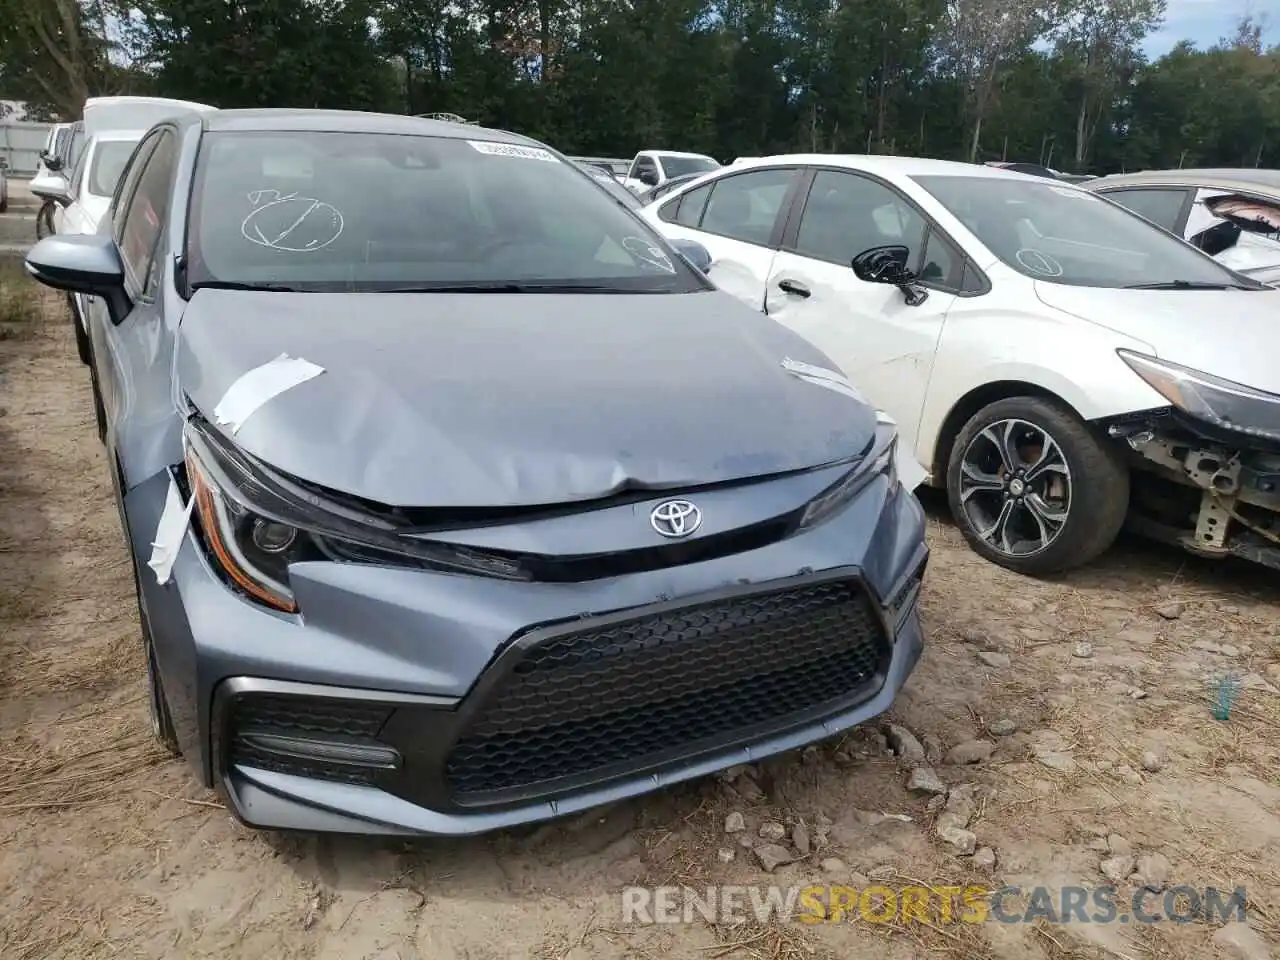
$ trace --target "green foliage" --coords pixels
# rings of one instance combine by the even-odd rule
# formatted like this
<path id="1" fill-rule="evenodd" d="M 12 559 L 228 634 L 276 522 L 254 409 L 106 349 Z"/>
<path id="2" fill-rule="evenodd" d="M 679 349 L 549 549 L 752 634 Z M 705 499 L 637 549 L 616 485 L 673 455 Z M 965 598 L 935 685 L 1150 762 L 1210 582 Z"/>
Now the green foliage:
<path id="1" fill-rule="evenodd" d="M 883 152 L 965 159 L 1037 161 L 1081 173 L 1176 165 L 1276 165 L 1280 160 L 1280 49 L 1263 51 L 1259 25 L 1246 18 L 1233 36 L 1204 51 L 1183 44 L 1153 63 L 1144 62 L 1139 45 L 1162 18 L 1165 0 L 151 0 L 105 8 L 112 0 L 0 0 L 0 97 L 26 99 L 55 113 L 75 116 L 86 95 L 150 92 L 231 106 L 293 106 L 457 113 L 489 125 L 519 130 L 570 152 L 625 156 L 647 146 L 700 150 L 722 159 L 789 151 Z"/>

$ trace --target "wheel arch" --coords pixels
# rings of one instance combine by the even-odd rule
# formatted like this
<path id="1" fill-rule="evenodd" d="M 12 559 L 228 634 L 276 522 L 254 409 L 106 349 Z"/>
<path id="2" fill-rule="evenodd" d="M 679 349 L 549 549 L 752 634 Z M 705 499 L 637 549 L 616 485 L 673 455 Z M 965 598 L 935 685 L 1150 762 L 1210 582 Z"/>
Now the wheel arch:
<path id="1" fill-rule="evenodd" d="M 954 442 L 964 424 L 980 410 L 990 404 L 1001 400 L 1024 396 L 1050 400 L 1062 404 L 1079 418 L 1084 420 L 1075 406 L 1058 394 L 1041 385 L 1024 380 L 1006 379 L 980 385 L 959 398 L 946 415 L 939 430 L 930 461 L 930 486 L 945 487 L 947 466 Z"/>

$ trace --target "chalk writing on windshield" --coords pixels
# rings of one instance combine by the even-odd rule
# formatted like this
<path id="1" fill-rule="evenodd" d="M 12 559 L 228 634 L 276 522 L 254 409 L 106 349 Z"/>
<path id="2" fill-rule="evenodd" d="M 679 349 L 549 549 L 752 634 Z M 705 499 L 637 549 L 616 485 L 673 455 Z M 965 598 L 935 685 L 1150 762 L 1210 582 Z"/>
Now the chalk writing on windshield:
<path id="1" fill-rule="evenodd" d="M 249 192 L 248 199 L 255 207 L 242 222 L 242 235 L 252 243 L 279 251 L 304 253 L 323 249 L 338 239 L 344 229 L 344 220 L 341 212 L 331 205 L 315 198 L 301 196 L 296 193 L 284 194 L 277 190 L 265 188 Z"/>
<path id="2" fill-rule="evenodd" d="M 634 257 L 673 275 L 676 271 L 674 265 L 662 250 L 650 241 L 640 237 L 627 237 L 622 240 L 622 246 Z"/>

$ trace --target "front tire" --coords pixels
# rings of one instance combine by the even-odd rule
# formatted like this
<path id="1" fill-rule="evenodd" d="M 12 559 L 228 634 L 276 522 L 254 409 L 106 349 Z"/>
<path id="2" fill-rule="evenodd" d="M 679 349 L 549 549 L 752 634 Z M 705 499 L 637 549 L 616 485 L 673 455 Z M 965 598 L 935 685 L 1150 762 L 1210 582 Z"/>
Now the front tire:
<path id="1" fill-rule="evenodd" d="M 152 733 L 163 748 L 173 756 L 181 756 L 181 751 L 158 667 L 149 621 L 141 596 L 140 584 L 134 583 L 139 592 L 138 603 L 140 621 L 144 644 L 144 653 L 146 657 L 147 677 Z"/>
<path id="2" fill-rule="evenodd" d="M 82 363 L 90 366 L 92 357 L 90 341 L 84 324 L 81 319 L 79 309 L 74 299 L 74 295 L 68 295 L 68 304 L 71 316 L 78 356 Z"/>
<path id="3" fill-rule="evenodd" d="M 90 368 L 92 395 L 97 433 L 100 442 L 106 443 L 107 425 L 105 409 L 95 368 L 91 363 Z"/>
<path id="4" fill-rule="evenodd" d="M 947 492 L 952 514 L 972 549 L 990 561 L 1023 574 L 1042 575 L 1082 566 L 1097 558 L 1114 542 L 1124 522 L 1129 502 L 1129 474 L 1117 451 L 1100 440 L 1069 408 L 1058 402 L 1038 397 L 1014 397 L 992 403 L 975 414 L 963 427 L 952 446 L 947 469 Z"/>
<path id="5" fill-rule="evenodd" d="M 56 207 L 54 202 L 45 200 L 37 213 L 36 224 L 37 240 L 42 240 L 54 232 L 53 218 Z"/>

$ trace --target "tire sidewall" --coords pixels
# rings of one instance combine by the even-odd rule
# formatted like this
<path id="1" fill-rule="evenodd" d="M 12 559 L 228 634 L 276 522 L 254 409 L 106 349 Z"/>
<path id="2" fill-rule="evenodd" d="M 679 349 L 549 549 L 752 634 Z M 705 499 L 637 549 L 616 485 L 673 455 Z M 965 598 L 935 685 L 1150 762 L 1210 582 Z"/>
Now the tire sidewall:
<path id="1" fill-rule="evenodd" d="M 964 425 L 952 446 L 946 474 L 946 492 L 953 517 L 971 547 L 984 558 L 1015 571 L 1031 574 L 1054 573 L 1089 562 L 1109 546 L 1120 530 L 1128 500 L 1128 473 L 1118 457 L 1092 434 L 1086 424 L 1061 405 L 1037 397 L 1017 397 L 997 401 L 983 408 Z M 959 500 L 959 482 L 965 453 L 973 438 L 992 424 L 1009 418 L 1024 421 L 1049 435 L 1060 448 L 1071 474 L 1071 498 L 1066 525 L 1049 546 L 1033 554 L 1019 557 L 1006 555 L 985 542 L 972 527 Z"/>
<path id="2" fill-rule="evenodd" d="M 150 623 L 140 584 L 137 580 L 137 570 L 135 564 L 135 584 L 146 667 L 150 721 L 152 733 L 158 742 L 175 755 L 180 752 L 158 665 Z"/>

